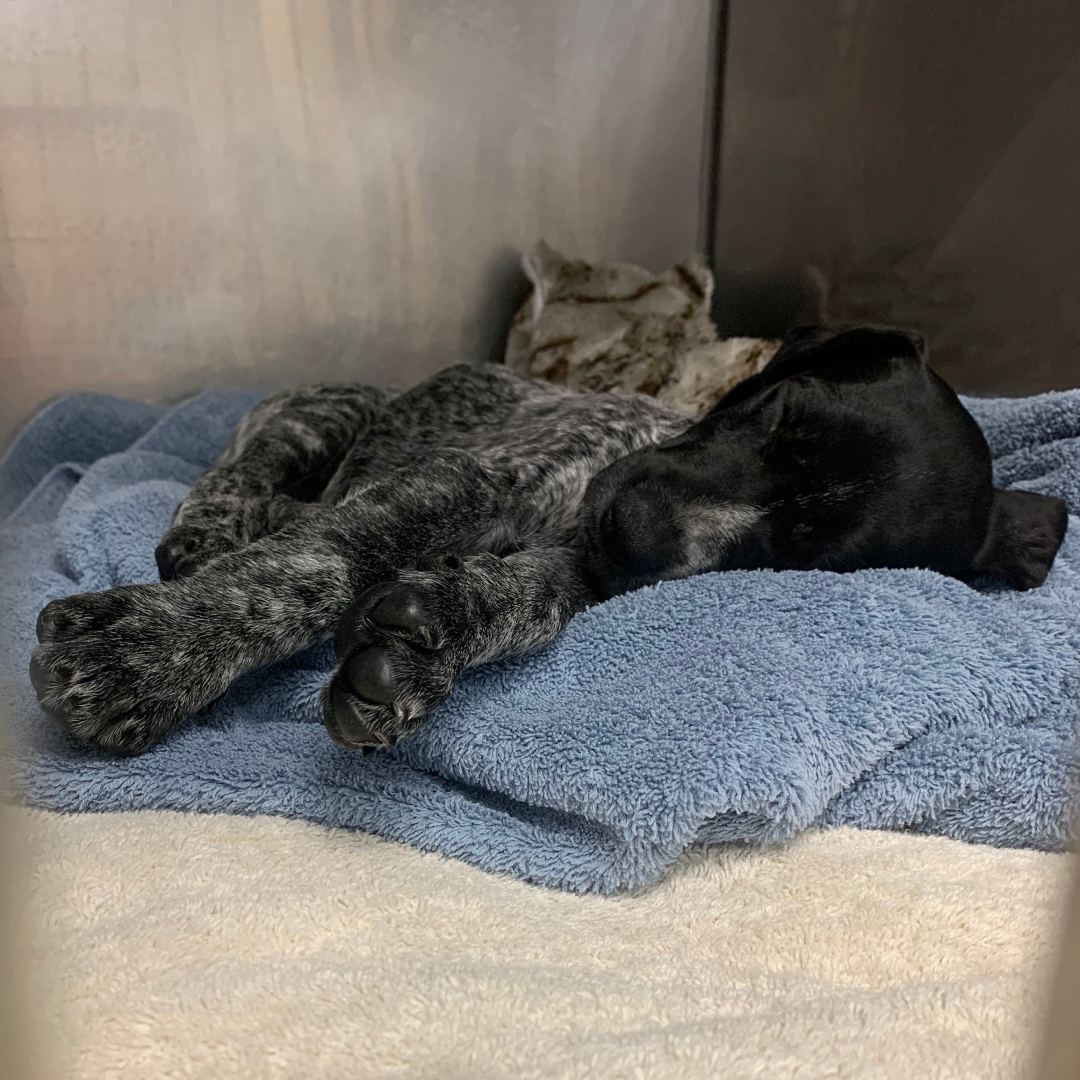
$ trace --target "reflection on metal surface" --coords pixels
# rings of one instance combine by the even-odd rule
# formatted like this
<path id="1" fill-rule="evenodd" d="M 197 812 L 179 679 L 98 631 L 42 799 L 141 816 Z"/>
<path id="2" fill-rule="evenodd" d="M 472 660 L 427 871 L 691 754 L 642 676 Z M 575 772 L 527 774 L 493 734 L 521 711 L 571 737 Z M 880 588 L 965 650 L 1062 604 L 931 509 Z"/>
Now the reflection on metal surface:
<path id="1" fill-rule="evenodd" d="M 932 354 L 940 371 L 963 389 L 1018 393 L 1080 384 L 1080 201 L 1075 196 L 1080 169 L 1080 141 L 1075 136 L 1080 87 L 1080 20 L 1074 0 L 1046 0 L 1035 7 L 1020 0 L 960 0 L 944 5 L 913 0 L 729 1 L 717 236 L 718 318 L 727 332 L 775 332 L 802 311 L 806 267 L 816 265 L 830 281 L 828 313 L 837 320 L 912 323 L 928 332 Z"/>
<path id="2" fill-rule="evenodd" d="M 696 246 L 710 10 L 708 0 L 661 4 L 640 0 L 283 0 L 220 4 L 204 0 L 56 0 L 48 4 L 4 5 L 0 20 L 0 351 L 6 393 L 0 403 L 0 442 L 38 401 L 68 388 L 91 387 L 140 395 L 175 396 L 208 382 L 279 384 L 304 380 L 355 378 L 407 382 L 454 360 L 497 354 L 506 322 L 524 288 L 516 258 L 540 236 L 588 257 L 625 258 L 660 268 L 688 255 Z"/>

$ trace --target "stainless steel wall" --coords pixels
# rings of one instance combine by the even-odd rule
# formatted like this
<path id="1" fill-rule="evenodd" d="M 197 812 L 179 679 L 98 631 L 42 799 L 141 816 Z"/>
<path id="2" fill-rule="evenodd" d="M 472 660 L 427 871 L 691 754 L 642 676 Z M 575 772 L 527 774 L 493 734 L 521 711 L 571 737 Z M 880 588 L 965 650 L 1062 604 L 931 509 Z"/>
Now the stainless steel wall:
<path id="1" fill-rule="evenodd" d="M 175 396 L 206 383 L 280 384 L 304 379 L 361 378 L 407 382 L 449 362 L 496 353 L 510 308 L 518 296 L 517 252 L 540 236 L 583 255 L 629 258 L 659 268 L 691 252 L 696 244 L 710 8 L 705 0 L 145 0 L 39 0 L 0 5 L 0 441 L 44 398 L 76 386 L 147 396 Z"/>
<path id="2" fill-rule="evenodd" d="M 799 312 L 798 269 L 818 263 L 830 281 L 830 312 L 835 318 L 913 324 L 928 329 L 940 369 L 962 387 L 989 391 L 1024 392 L 1080 384 L 1080 3 L 1070 0 L 729 0 L 716 249 L 722 279 L 717 315 L 730 330 L 781 324 Z"/>

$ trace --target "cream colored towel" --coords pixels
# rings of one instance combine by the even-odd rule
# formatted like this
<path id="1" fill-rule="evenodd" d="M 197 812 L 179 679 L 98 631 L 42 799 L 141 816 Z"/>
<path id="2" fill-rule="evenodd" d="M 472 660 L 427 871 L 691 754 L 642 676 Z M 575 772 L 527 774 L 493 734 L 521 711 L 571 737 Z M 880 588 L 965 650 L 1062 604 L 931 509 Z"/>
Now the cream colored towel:
<path id="1" fill-rule="evenodd" d="M 806 1077 L 989 1078 L 1018 1076 L 1033 1044 L 1070 858 L 969 846 L 945 839 L 843 830 L 808 835 L 785 849 L 694 852 L 660 886 L 620 899 L 573 896 L 535 888 L 366 836 L 292 821 L 150 813 L 64 817 L 15 810 L 33 864 L 30 949 L 38 959 L 32 1003 L 41 1037 L 61 1054 L 62 1075 L 83 1078 L 321 1078 L 648 1077 L 671 1078 Z"/>

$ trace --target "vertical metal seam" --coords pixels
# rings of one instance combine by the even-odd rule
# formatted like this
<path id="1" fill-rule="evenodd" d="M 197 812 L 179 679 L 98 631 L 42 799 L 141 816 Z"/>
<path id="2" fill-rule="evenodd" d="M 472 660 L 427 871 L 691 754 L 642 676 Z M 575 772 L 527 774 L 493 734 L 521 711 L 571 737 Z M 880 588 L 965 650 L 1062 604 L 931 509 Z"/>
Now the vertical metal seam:
<path id="1" fill-rule="evenodd" d="M 711 7 L 703 133 L 699 207 L 699 224 L 698 247 L 709 268 L 715 272 L 716 242 L 719 202 L 720 160 L 723 123 L 723 95 L 729 16 L 729 0 L 712 0 Z"/>

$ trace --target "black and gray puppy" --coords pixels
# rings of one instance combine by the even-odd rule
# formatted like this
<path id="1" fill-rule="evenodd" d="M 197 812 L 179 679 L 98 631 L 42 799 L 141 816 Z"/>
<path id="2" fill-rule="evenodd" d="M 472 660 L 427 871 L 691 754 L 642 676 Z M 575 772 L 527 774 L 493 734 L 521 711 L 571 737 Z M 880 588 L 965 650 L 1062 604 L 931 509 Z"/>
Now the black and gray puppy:
<path id="1" fill-rule="evenodd" d="M 243 422 L 217 465 L 194 485 L 156 553 L 163 582 L 59 599 L 42 610 L 30 674 L 43 708 L 78 738 L 115 752 L 141 752 L 221 694 L 237 676 L 335 634 L 339 666 L 326 691 L 324 720 L 333 739 L 358 750 L 393 743 L 415 728 L 469 667 L 538 649 L 552 640 L 575 612 L 596 601 L 645 584 L 717 569 L 750 568 L 854 570 L 869 567 L 925 567 L 961 578 L 992 575 L 1019 589 L 1042 583 L 1063 539 L 1067 518 L 1062 502 L 1039 495 L 993 489 L 986 440 L 954 394 L 925 364 L 921 338 L 891 329 L 793 332 L 767 369 L 738 386 L 696 424 L 639 395 L 577 393 L 520 378 L 497 366 L 453 366 L 398 397 L 367 387 L 322 387 L 281 394 L 260 404 Z"/>

